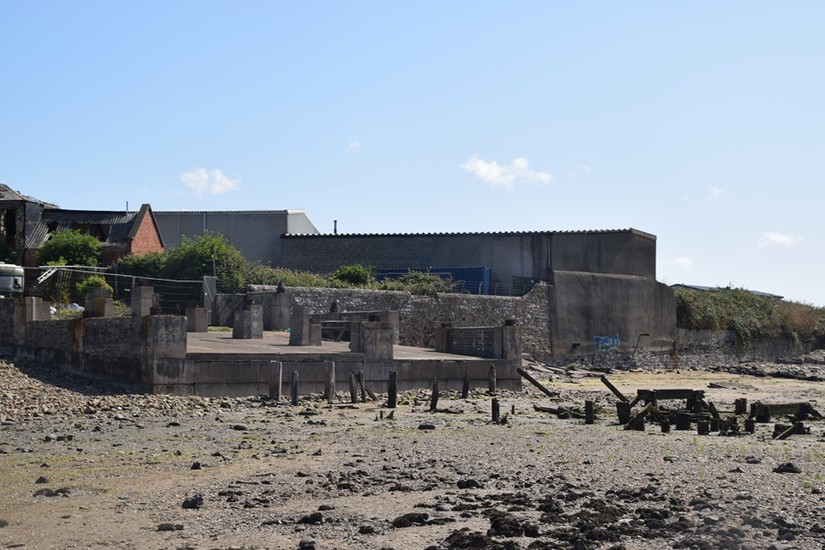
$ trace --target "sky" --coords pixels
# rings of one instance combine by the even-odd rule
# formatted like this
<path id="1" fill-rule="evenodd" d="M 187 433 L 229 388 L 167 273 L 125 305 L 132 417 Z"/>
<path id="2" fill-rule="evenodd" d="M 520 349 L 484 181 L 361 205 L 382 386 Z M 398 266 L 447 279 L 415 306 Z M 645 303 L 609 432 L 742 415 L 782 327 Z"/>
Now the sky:
<path id="1" fill-rule="evenodd" d="M 304 210 L 321 233 L 369 233 L 397 233 L 600 230 L 635 228 L 657 237 L 657 279 L 663 283 L 737 287 L 777 294 L 794 301 L 825 307 L 825 32 L 825 3 L 818 1 L 768 2 L 756 1 L 448 1 L 152 1 L 128 2 L 0 0 L 0 181 L 19 192 L 69 209 L 134 210 L 146 202 L 155 210 Z"/>

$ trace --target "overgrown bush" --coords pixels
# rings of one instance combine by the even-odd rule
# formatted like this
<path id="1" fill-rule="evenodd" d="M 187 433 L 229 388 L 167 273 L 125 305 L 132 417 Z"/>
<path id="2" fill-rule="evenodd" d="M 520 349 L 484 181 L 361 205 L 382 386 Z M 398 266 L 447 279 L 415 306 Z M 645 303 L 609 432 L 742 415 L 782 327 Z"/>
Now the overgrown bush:
<path id="1" fill-rule="evenodd" d="M 42 265 L 57 263 L 63 265 L 98 266 L 100 262 L 100 256 L 102 249 L 102 243 L 96 238 L 74 229 L 56 231 L 38 250 L 38 262 Z"/>
<path id="2" fill-rule="evenodd" d="M 453 283 L 436 275 L 411 271 L 397 278 L 389 279 L 384 279 L 378 287 L 381 290 L 395 290 L 406 291 L 416 295 L 433 296 L 439 293 L 454 292 Z"/>
<path id="3" fill-rule="evenodd" d="M 346 286 L 368 288 L 374 286 L 375 280 L 370 267 L 365 266 L 359 264 L 345 265 L 340 267 L 329 276 L 334 286 L 337 281 Z"/>
<path id="4" fill-rule="evenodd" d="M 797 303 L 784 301 L 775 297 L 754 294 L 748 290 L 729 287 L 710 291 L 681 288 L 675 289 L 677 324 L 679 328 L 698 330 L 732 330 L 741 342 L 746 343 L 764 338 L 785 337 L 790 338 L 797 342 L 810 342 L 825 339 L 825 309 Z"/>
<path id="5" fill-rule="evenodd" d="M 90 291 L 97 289 L 102 289 L 106 290 L 111 294 L 113 293 L 113 289 L 103 277 L 99 275 L 92 275 L 76 284 L 76 293 L 79 299 L 83 299 Z"/>

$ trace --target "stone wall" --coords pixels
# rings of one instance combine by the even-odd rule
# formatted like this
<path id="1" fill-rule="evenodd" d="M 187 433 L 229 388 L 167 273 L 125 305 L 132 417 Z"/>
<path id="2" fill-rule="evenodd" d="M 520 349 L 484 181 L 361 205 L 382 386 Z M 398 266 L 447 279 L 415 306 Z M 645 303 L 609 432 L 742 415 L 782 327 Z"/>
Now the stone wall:
<path id="1" fill-rule="evenodd" d="M 291 309 L 301 305 L 309 315 L 328 313 L 333 302 L 337 303 L 338 311 L 394 310 L 399 312 L 400 321 L 399 340 L 402 345 L 435 348 L 435 333 L 445 322 L 455 327 L 484 326 L 499 326 L 512 319 L 519 326 L 522 351 L 545 360 L 547 352 L 552 349 L 549 304 L 550 286 L 540 282 L 524 297 L 483 296 L 464 294 L 440 294 L 435 297 L 414 296 L 407 292 L 348 289 L 290 287 L 287 292 L 289 296 Z M 238 295 L 218 296 L 221 324 L 230 321 L 232 309 L 244 303 L 244 296 Z M 255 286 L 249 296 L 264 303 L 265 311 L 267 295 L 274 295 L 274 287 Z"/>

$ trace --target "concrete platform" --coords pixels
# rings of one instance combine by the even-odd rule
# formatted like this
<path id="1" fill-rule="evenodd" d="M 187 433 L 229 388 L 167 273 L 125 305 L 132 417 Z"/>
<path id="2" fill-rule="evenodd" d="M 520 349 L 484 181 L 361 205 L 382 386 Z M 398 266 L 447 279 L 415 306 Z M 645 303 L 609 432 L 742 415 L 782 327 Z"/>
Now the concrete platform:
<path id="1" fill-rule="evenodd" d="M 289 346 L 289 333 L 277 331 L 263 331 L 263 339 L 232 339 L 232 331 L 209 331 L 209 332 L 187 333 L 187 354 L 218 354 L 235 355 L 251 354 L 291 355 L 343 354 L 350 353 L 349 342 L 340 342 L 324 341 L 321 346 Z M 426 360 L 461 361 L 477 361 L 490 363 L 488 359 L 437 352 L 432 349 L 393 345 L 393 356 L 395 360 L 405 361 Z"/>

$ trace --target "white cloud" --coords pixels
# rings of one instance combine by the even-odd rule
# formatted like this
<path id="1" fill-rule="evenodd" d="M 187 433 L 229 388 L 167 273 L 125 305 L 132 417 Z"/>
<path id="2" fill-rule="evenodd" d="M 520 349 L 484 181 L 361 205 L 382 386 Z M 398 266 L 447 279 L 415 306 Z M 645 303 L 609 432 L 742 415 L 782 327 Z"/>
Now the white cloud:
<path id="1" fill-rule="evenodd" d="M 684 270 L 688 270 L 692 269 L 693 265 L 693 260 L 688 257 L 680 257 L 675 260 L 675 264 L 680 268 Z"/>
<path id="2" fill-rule="evenodd" d="M 762 235 L 759 244 L 760 249 L 770 246 L 794 246 L 803 242 L 805 240 L 800 236 L 789 235 L 777 232 L 767 232 Z"/>
<path id="3" fill-rule="evenodd" d="M 459 166 L 464 171 L 472 174 L 493 187 L 499 187 L 509 190 L 513 188 L 516 182 L 524 181 L 530 183 L 549 184 L 554 177 L 549 173 L 538 171 L 530 167 L 527 159 L 522 157 L 515 158 L 509 165 L 501 165 L 494 161 L 487 162 L 475 155 Z"/>
<path id="4" fill-rule="evenodd" d="M 238 191 L 240 187 L 240 179 L 231 179 L 224 174 L 222 170 L 218 169 L 208 170 L 204 168 L 200 168 L 195 170 L 182 174 L 179 179 L 187 189 L 194 191 L 199 196 L 203 196 L 204 194 L 217 195 L 232 191 Z"/>
<path id="5" fill-rule="evenodd" d="M 706 199 L 707 202 L 715 202 L 724 194 L 724 190 L 713 186 L 708 186 L 708 193 Z"/>
<path id="6" fill-rule="evenodd" d="M 354 139 L 349 142 L 347 146 L 347 150 L 352 151 L 358 151 L 364 147 L 364 145 L 359 141 L 356 139 Z"/>

